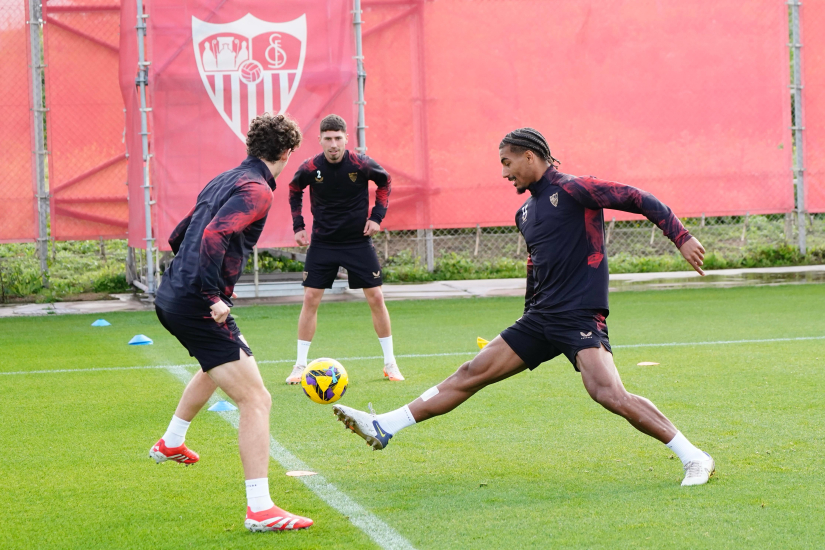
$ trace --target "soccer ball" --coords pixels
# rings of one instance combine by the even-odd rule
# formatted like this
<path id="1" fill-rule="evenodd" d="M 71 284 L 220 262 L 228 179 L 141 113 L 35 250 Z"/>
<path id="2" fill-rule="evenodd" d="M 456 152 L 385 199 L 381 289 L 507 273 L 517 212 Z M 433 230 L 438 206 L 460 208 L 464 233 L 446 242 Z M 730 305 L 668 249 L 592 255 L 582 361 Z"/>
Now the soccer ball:
<path id="1" fill-rule="evenodd" d="M 263 74 L 263 68 L 257 61 L 249 60 L 243 63 L 239 68 L 239 74 L 240 80 L 248 84 L 255 84 L 262 80 Z"/>
<path id="2" fill-rule="evenodd" d="M 348 386 L 348 375 L 343 366 L 336 360 L 329 358 L 320 358 L 311 362 L 302 373 L 301 384 L 305 394 L 313 401 L 320 404 L 327 404 L 335 402 L 343 396 Z"/>

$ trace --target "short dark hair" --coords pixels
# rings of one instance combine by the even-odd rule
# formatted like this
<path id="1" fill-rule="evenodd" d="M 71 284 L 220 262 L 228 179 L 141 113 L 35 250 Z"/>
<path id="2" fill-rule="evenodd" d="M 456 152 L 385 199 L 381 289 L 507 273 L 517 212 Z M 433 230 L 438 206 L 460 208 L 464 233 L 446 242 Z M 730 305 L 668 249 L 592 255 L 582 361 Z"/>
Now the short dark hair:
<path id="1" fill-rule="evenodd" d="M 507 145 L 515 153 L 521 153 L 530 150 L 553 166 L 561 163 L 552 156 L 546 140 L 543 135 L 533 128 L 526 127 L 517 129 L 507 134 L 502 140 L 499 146 L 500 149 Z"/>
<path id="2" fill-rule="evenodd" d="M 302 134 L 297 123 L 286 114 L 271 115 L 270 113 L 264 113 L 251 121 L 246 141 L 248 155 L 262 159 L 269 162 L 275 162 L 279 160 L 285 151 L 299 148 L 302 138 Z"/>
<path id="3" fill-rule="evenodd" d="M 339 131 L 346 132 L 347 128 L 345 120 L 341 117 L 335 114 L 330 114 L 323 118 L 320 124 L 320 132 L 331 131 Z"/>

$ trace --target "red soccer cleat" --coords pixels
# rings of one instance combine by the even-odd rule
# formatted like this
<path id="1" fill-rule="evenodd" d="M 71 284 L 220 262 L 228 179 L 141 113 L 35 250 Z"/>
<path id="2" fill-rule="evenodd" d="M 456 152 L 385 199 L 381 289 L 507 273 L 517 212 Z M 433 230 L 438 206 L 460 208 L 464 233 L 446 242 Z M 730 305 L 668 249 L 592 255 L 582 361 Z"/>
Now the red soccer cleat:
<path id="1" fill-rule="evenodd" d="M 199 455 L 187 448 L 185 444 L 172 448 L 167 447 L 163 439 L 161 439 L 149 450 L 149 457 L 155 460 L 157 464 L 170 460 L 187 465 L 195 463 L 199 461 Z"/>
<path id="2" fill-rule="evenodd" d="M 274 505 L 272 508 L 258 512 L 253 512 L 247 506 L 247 513 L 245 522 L 245 526 L 250 532 L 256 532 L 294 530 L 307 528 L 315 523 L 311 519 L 291 514 Z"/>

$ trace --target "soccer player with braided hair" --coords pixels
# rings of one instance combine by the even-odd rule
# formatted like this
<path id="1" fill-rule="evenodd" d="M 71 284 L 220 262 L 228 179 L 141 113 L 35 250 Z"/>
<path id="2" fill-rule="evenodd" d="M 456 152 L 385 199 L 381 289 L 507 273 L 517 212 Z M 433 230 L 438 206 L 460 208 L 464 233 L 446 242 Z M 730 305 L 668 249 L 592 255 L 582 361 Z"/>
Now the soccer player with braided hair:
<path id="1" fill-rule="evenodd" d="M 685 472 L 682 486 L 705 484 L 714 471 L 716 466 L 711 456 L 696 447 L 646 398 L 628 393 L 613 362 L 606 321 L 608 314 L 608 269 L 604 238 L 604 207 L 643 215 L 659 227 L 680 251 L 688 263 L 703 276 L 704 249 L 665 205 L 649 193 L 619 183 L 565 174 L 557 170 L 558 161 L 554 158 L 544 137 L 533 128 L 520 128 L 506 135 L 499 145 L 502 176 L 511 182 L 519 195 L 529 191 L 530 197 L 516 213 L 515 222 L 526 242 L 530 259 L 525 311 L 523 316 L 489 343 L 475 358 L 461 365 L 454 374 L 407 405 L 389 413 L 377 415 L 338 405 L 332 406 L 337 417 L 375 449 L 382 449 L 398 431 L 411 425 L 451 411 L 483 388 L 563 354 L 580 374 L 586 390 L 591 397 L 609 411 L 623 417 L 636 429 L 666 444 L 682 461 Z"/>
<path id="2" fill-rule="evenodd" d="M 199 461 L 199 456 L 184 445 L 185 436 L 190 423 L 219 387 L 238 405 L 240 416 L 238 441 L 246 481 L 247 507 L 245 527 L 251 531 L 273 531 L 300 529 L 312 526 L 313 520 L 289 513 L 274 505 L 268 486 L 270 395 L 264 385 L 251 349 L 230 314 L 234 286 L 264 227 L 272 203 L 275 179 L 285 167 L 293 150 L 299 147 L 303 136 L 296 122 L 285 115 L 273 116 L 267 113 L 252 120 L 247 136 L 247 157 L 240 165 L 217 176 L 204 187 L 191 211 L 172 232 L 169 243 L 175 256 L 163 277 L 156 296 L 156 311 L 159 321 L 198 361 L 201 367 L 186 387 L 165 435 L 149 450 L 149 456 L 158 463 L 172 461 L 188 465 Z"/>

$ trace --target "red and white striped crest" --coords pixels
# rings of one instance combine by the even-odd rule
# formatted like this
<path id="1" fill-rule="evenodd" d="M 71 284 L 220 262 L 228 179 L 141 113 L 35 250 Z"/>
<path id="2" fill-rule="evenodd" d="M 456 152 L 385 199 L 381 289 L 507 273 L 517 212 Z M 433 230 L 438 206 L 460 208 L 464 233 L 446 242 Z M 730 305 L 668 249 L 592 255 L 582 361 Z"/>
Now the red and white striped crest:
<path id="1" fill-rule="evenodd" d="M 292 21 L 280 23 L 267 22 L 248 14 L 234 22 L 219 24 L 207 23 L 192 16 L 192 32 L 196 63 L 204 86 L 213 104 L 235 135 L 244 143 L 250 120 L 265 112 L 282 113 L 286 111 L 297 90 L 305 60 L 307 27 L 305 14 Z"/>

